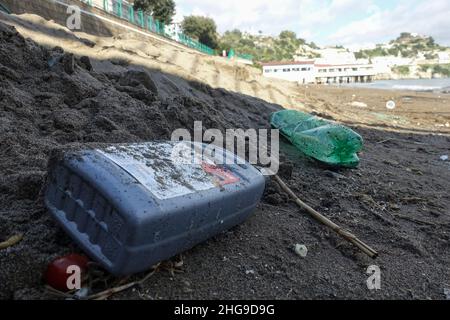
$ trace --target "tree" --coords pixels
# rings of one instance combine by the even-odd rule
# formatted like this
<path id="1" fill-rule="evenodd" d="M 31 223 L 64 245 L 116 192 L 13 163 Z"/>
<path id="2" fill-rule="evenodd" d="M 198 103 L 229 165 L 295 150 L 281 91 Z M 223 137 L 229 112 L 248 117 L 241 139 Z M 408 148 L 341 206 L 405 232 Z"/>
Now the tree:
<path id="1" fill-rule="evenodd" d="M 286 31 L 282 31 L 279 35 L 280 40 L 281 39 L 285 39 L 296 40 L 296 33 L 291 31 L 285 30 Z"/>
<path id="2" fill-rule="evenodd" d="M 407 32 L 401 32 L 400 35 L 401 36 L 397 39 L 402 39 L 409 38 L 411 37 L 411 33 Z"/>
<path id="3" fill-rule="evenodd" d="M 251 53 L 247 51 L 243 52 L 243 46 L 241 42 L 243 39 L 243 34 L 240 30 L 236 29 L 234 29 L 230 31 L 226 31 L 220 39 L 219 44 L 219 49 L 220 51 L 225 50 L 231 50 L 229 49 L 234 48 L 238 49 L 238 53 Z M 253 47 L 253 42 L 252 45 Z"/>
<path id="4" fill-rule="evenodd" d="M 359 51 L 354 53 L 356 59 L 362 59 L 366 57 L 363 51 L 361 50 Z"/>
<path id="5" fill-rule="evenodd" d="M 409 66 L 405 65 L 399 65 L 401 66 L 396 66 L 391 69 L 394 71 L 394 72 L 399 74 L 405 76 L 410 74 L 410 70 Z"/>
<path id="6" fill-rule="evenodd" d="M 313 49 L 319 49 L 319 47 L 313 42 L 312 42 L 308 45 Z"/>
<path id="7" fill-rule="evenodd" d="M 216 24 L 213 19 L 207 17 L 197 16 L 189 16 L 185 17 L 181 25 L 183 32 L 190 37 L 198 39 L 198 41 L 214 49 L 218 47 L 219 43 L 217 33 L 217 28 Z"/>
<path id="8" fill-rule="evenodd" d="M 175 13 L 175 4 L 174 0 L 134 0 L 134 10 L 141 10 L 148 14 L 153 16 L 156 19 L 166 24 L 170 24 Z"/>

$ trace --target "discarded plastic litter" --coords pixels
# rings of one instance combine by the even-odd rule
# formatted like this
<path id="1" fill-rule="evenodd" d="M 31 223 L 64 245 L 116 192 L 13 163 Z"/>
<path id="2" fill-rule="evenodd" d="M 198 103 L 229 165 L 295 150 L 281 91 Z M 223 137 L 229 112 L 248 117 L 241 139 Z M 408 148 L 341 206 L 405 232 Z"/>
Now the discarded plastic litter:
<path id="1" fill-rule="evenodd" d="M 359 159 L 356 153 L 362 149 L 363 144 L 363 140 L 361 136 L 352 130 L 344 126 L 332 123 L 314 116 L 294 110 L 283 110 L 274 113 L 271 117 L 271 125 L 275 128 L 279 129 L 284 136 L 294 145 L 305 154 L 320 161 L 334 166 L 355 167 L 359 164 Z"/>
<path id="2" fill-rule="evenodd" d="M 296 254 L 303 258 L 306 258 L 308 251 L 307 247 L 305 245 L 297 244 L 294 246 L 294 250 Z"/>
<path id="3" fill-rule="evenodd" d="M 78 254 L 70 254 L 56 259 L 49 264 L 45 273 L 44 277 L 47 284 L 55 289 L 65 292 L 70 291 L 71 288 L 67 288 L 67 281 L 71 275 L 68 269 L 71 266 L 75 266 L 79 267 L 81 272 L 83 273 L 87 270 L 87 266 L 89 261 L 86 257 Z"/>
<path id="4" fill-rule="evenodd" d="M 448 155 L 442 155 L 441 157 L 440 155 L 440 160 L 445 161 L 446 161 L 450 158 L 449 157 Z"/>
<path id="5" fill-rule="evenodd" d="M 391 110 L 395 109 L 396 105 L 394 101 L 390 100 L 386 102 L 386 108 L 390 110 Z"/>
<path id="6" fill-rule="evenodd" d="M 171 257 L 245 220 L 259 202 L 264 190 L 265 180 L 261 173 L 248 163 L 219 165 L 225 159 L 238 159 L 235 155 L 216 147 L 214 158 L 204 158 L 199 164 L 174 158 L 173 150 L 178 150 L 175 155 L 191 156 L 193 146 L 201 150 L 206 146 L 198 143 L 152 142 L 148 143 L 112 146 L 103 149 L 68 152 L 56 163 L 49 176 L 50 181 L 46 194 L 46 204 L 52 214 L 73 239 L 94 259 L 110 272 L 116 275 L 130 274 L 146 270 L 156 263 Z M 183 148 L 174 149 L 176 145 Z"/>
<path id="7" fill-rule="evenodd" d="M 0 250 L 6 249 L 15 245 L 19 243 L 23 238 L 23 234 L 19 234 L 14 236 L 13 236 L 6 240 L 7 241 L 0 242 Z"/>
<path id="8" fill-rule="evenodd" d="M 354 101 L 350 103 L 351 106 L 361 108 L 365 108 L 369 106 L 365 103 L 356 101 Z"/>

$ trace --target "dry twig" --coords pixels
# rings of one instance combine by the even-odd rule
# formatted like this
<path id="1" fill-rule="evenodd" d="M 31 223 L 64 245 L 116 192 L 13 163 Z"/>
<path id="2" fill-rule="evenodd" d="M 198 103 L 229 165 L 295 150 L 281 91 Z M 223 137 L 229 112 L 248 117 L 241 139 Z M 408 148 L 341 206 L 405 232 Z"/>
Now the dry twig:
<path id="1" fill-rule="evenodd" d="M 126 290 L 136 286 L 141 285 L 146 282 L 149 278 L 155 274 L 159 268 L 160 264 L 157 264 L 150 273 L 146 275 L 143 279 L 126 284 L 116 287 L 108 289 L 104 291 L 86 297 L 87 300 L 104 300 L 110 297 L 115 294 Z"/>
<path id="2" fill-rule="evenodd" d="M 2 250 L 10 247 L 15 245 L 20 242 L 23 238 L 23 234 L 20 234 L 13 236 L 5 241 L 4 242 L 0 242 L 0 250 Z"/>
<path id="3" fill-rule="evenodd" d="M 285 192 L 286 192 L 294 199 L 298 206 L 305 210 L 314 218 L 323 224 L 327 226 L 341 236 L 346 240 L 352 243 L 371 258 L 375 258 L 379 255 L 375 250 L 360 240 L 350 232 L 342 228 L 321 214 L 299 199 L 295 194 L 282 180 L 278 175 L 274 175 L 275 179 Z"/>

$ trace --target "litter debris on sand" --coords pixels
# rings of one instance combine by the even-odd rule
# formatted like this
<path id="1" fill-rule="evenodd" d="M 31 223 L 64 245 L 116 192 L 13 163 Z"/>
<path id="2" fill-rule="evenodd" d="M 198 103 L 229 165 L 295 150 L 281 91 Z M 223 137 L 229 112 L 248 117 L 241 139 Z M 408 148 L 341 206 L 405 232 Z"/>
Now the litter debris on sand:
<path id="1" fill-rule="evenodd" d="M 301 244 L 295 244 L 294 249 L 295 253 L 299 256 L 303 258 L 306 258 L 308 251 L 308 250 L 306 246 Z"/>
<path id="2" fill-rule="evenodd" d="M 203 155 L 202 163 L 192 163 L 191 156 L 194 146 L 202 151 L 206 149 L 206 145 L 168 141 L 150 141 L 139 144 L 118 144 L 97 149 L 88 149 L 73 152 L 67 151 L 61 156 L 61 160 L 51 160 L 53 165 L 48 176 L 45 203 L 53 217 L 84 250 L 93 259 L 113 275 L 129 275 L 145 271 L 151 266 L 206 240 L 205 233 L 210 238 L 244 221 L 254 212 L 262 197 L 265 186 L 265 177 L 250 164 L 243 167 L 237 164 L 227 164 L 226 169 L 222 167 L 222 161 L 217 159 L 233 158 L 234 154 L 216 146 L 214 156 Z M 86 205 L 93 199 L 102 198 L 103 207 L 90 207 Z M 199 216 L 198 212 L 209 212 L 209 210 L 220 210 L 220 214 L 211 214 L 207 216 Z M 94 214 L 101 217 L 109 216 L 100 222 L 89 218 Z M 116 201 L 120 201 L 122 210 L 116 209 L 111 213 L 109 208 L 115 208 Z M 111 249 L 111 238 L 122 239 Z M 122 235 L 135 233 L 132 242 Z M 178 161 L 173 161 L 175 149 L 180 153 Z M 178 203 L 183 203 L 183 212 L 179 211 Z M 74 177 L 79 177 L 78 183 L 74 182 Z M 150 239 L 147 234 L 156 234 Z M 240 205 L 245 202 L 245 210 Z M 128 223 L 137 219 L 139 222 Z M 112 162 L 118 166 L 111 166 Z M 117 257 L 112 261 L 110 257 Z M 120 227 L 115 226 L 120 222 Z"/>
<path id="3" fill-rule="evenodd" d="M 356 101 L 354 101 L 350 103 L 350 106 L 355 107 L 362 108 L 366 108 L 369 106 L 365 103 Z"/>
<path id="4" fill-rule="evenodd" d="M 206 129 L 270 129 L 269 115 L 283 108 L 295 107 L 326 119 L 344 123 L 364 136 L 365 144 L 359 169 L 346 170 L 342 179 L 335 177 L 283 139 L 280 140 L 280 176 L 301 199 L 344 228 L 349 229 L 380 250 L 384 279 L 391 279 L 373 297 L 383 299 L 410 299 L 405 286 L 418 298 L 443 299 L 443 287 L 448 286 L 448 266 L 450 262 L 448 228 L 450 221 L 446 210 L 450 205 L 446 192 L 449 188 L 448 169 L 438 158 L 449 146 L 448 126 L 435 127 L 435 123 L 449 123 L 448 103 L 424 93 L 419 94 L 402 110 L 398 128 L 392 128 L 392 121 L 398 112 L 386 111 L 386 100 L 400 101 L 402 93 L 328 86 L 309 86 L 304 95 L 295 84 L 262 77 L 259 69 L 248 66 L 250 77 L 242 82 L 236 78 L 236 67 L 227 59 L 203 56 L 151 40 L 145 41 L 131 33 L 111 39 L 82 34 L 96 43 L 93 47 L 81 45 L 68 29 L 61 33 L 63 27 L 33 15 L 2 15 L 1 19 L 16 26 L 19 31 L 0 22 L 0 239 L 4 240 L 20 231 L 26 234 L 23 242 L 6 250 L 0 250 L 0 299 L 106 299 L 115 293 L 118 299 L 139 299 L 146 297 L 157 299 L 313 299 L 322 298 L 367 299 L 367 288 L 362 278 L 365 274 L 361 266 L 372 262 L 357 250 L 301 212 L 275 180 L 268 180 L 264 197 L 252 218 L 245 223 L 185 253 L 185 260 L 165 262 L 149 273 L 153 278 L 144 285 L 140 275 L 119 279 L 94 269 L 90 271 L 94 285 L 85 284 L 90 293 L 64 293 L 43 287 L 42 274 L 53 259 L 79 249 L 54 221 L 45 207 L 41 191 L 45 185 L 49 160 L 54 152 L 69 146 L 84 148 L 107 143 L 138 143 L 151 140 L 168 140 L 175 129 L 185 128 L 192 133 L 194 121 L 201 121 Z M 294 235 L 302 234 L 302 243 L 315 243 L 314 255 L 302 260 L 293 254 Z M 357 93 L 354 100 L 366 102 L 371 109 L 356 109 L 348 105 L 352 93 Z M 254 277 L 244 274 L 251 267 L 261 281 L 253 281 L 250 293 L 247 281 Z M 74 53 L 74 73 L 69 58 L 65 69 L 62 57 Z M 412 174 L 403 169 L 412 166 L 419 167 L 423 174 Z M 62 47 L 44 47 L 45 43 Z M 186 291 L 185 281 L 192 284 Z"/>
<path id="5" fill-rule="evenodd" d="M 359 164 L 359 160 L 357 153 L 361 151 L 363 146 L 363 139 L 358 133 L 343 125 L 334 123 L 313 115 L 295 110 L 282 110 L 272 114 L 270 122 L 273 128 L 279 129 L 282 135 L 290 141 L 295 147 L 306 155 L 319 161 L 332 166 L 352 168 Z"/>
<path id="6" fill-rule="evenodd" d="M 0 242 L 0 250 L 2 250 L 13 246 L 20 242 L 23 238 L 23 234 L 19 234 L 14 236 L 13 236 L 5 241 L 4 242 Z"/>
<path id="7" fill-rule="evenodd" d="M 0 97 L 0 143 L 2 147 L 0 166 L 0 208 L 0 236 L 4 238 L 15 229 L 24 228 L 30 244 L 13 255 L 0 255 L 0 299 L 10 297 L 17 291 L 29 287 L 40 287 L 40 273 L 33 270 L 44 270 L 54 256 L 66 254 L 70 241 L 54 223 L 44 205 L 43 194 L 49 162 L 55 152 L 64 148 L 95 146 L 106 143 L 132 143 L 155 140 L 169 140 L 173 131 L 179 128 L 193 129 L 194 121 L 201 120 L 206 128 L 216 128 L 224 132 L 226 128 L 249 128 L 268 127 L 269 114 L 282 108 L 255 98 L 205 86 L 200 91 L 194 82 L 161 73 L 143 68 L 115 66 L 114 72 L 100 72 L 95 68 L 100 62 L 94 59 L 79 58 L 65 52 L 59 47 L 47 49 L 22 36 L 12 27 L 0 23 L 0 69 Z M 17 243 L 22 238 L 18 236 L 1 244 L 4 248 Z M 59 56 L 48 65 L 52 56 Z M 13 269 L 16 277 L 9 277 Z M 237 108 L 243 104 L 246 108 Z"/>
<path id="8" fill-rule="evenodd" d="M 374 259 L 378 256 L 378 252 L 359 239 L 354 235 L 348 231 L 339 226 L 312 208 L 296 196 L 292 189 L 288 187 L 284 181 L 278 176 L 274 174 L 274 179 L 287 194 L 295 201 L 298 206 L 308 212 L 308 214 L 321 223 L 331 229 L 342 237 L 346 240 L 353 244 L 357 247 L 363 252 L 370 257 Z"/>
<path id="9" fill-rule="evenodd" d="M 62 257 L 58 258 L 54 260 L 49 264 L 45 273 L 44 278 L 47 284 L 53 288 L 60 291 L 65 292 L 70 291 L 70 288 L 67 287 L 67 281 L 72 272 L 73 271 L 69 272 L 68 268 L 74 266 L 78 267 L 82 274 L 86 272 L 89 260 L 84 256 L 77 254 L 72 254 Z"/>
<path id="10" fill-rule="evenodd" d="M 386 102 L 386 107 L 388 110 L 392 110 L 395 109 L 396 105 L 394 101 L 392 100 L 390 100 Z"/>
<path id="11" fill-rule="evenodd" d="M 445 161 L 446 161 L 450 158 L 449 157 L 448 155 L 442 155 L 441 157 L 440 155 L 440 160 Z"/>

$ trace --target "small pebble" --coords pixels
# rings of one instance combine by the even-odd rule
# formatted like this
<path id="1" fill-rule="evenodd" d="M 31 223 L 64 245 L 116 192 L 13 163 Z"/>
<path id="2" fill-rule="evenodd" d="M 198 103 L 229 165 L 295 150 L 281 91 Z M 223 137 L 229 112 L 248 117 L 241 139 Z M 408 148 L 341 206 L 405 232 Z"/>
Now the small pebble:
<path id="1" fill-rule="evenodd" d="M 303 258 L 306 258 L 308 251 L 307 247 L 305 245 L 297 244 L 294 246 L 294 250 L 296 254 Z"/>

